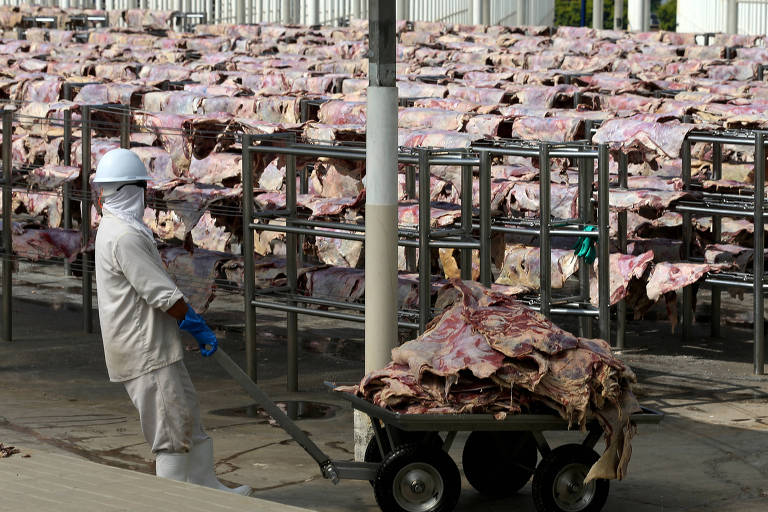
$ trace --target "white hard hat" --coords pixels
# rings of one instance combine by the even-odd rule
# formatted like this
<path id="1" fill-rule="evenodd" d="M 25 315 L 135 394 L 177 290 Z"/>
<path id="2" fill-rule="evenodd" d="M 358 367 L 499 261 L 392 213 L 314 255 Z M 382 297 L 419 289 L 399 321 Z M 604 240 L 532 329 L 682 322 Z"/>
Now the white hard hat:
<path id="1" fill-rule="evenodd" d="M 150 179 L 145 166 L 138 156 L 130 150 L 119 148 L 107 152 L 100 160 L 98 164 L 94 179 L 94 183 L 111 183 L 145 181 L 149 181 Z"/>

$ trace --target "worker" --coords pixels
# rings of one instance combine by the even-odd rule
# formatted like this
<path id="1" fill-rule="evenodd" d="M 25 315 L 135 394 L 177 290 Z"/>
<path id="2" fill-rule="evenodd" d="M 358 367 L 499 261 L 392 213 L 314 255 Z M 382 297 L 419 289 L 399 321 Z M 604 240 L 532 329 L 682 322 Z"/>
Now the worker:
<path id="1" fill-rule="evenodd" d="M 94 182 L 99 189 L 98 200 L 103 213 L 95 242 L 95 265 L 99 312 L 107 369 L 111 381 L 123 383 L 139 414 L 142 431 L 156 458 L 156 476 L 197 484 L 248 496 L 252 491 L 247 485 L 231 489 L 220 483 L 214 472 L 212 439 L 202 429 L 197 395 L 184 364 L 180 329 L 193 334 L 204 357 L 215 353 L 218 343 L 215 335 L 202 318 L 186 303 L 182 294 L 165 271 L 151 231 L 143 222 L 146 186 L 149 179 L 146 168 L 137 155 L 126 149 L 114 149 L 104 155 L 97 166 Z"/>

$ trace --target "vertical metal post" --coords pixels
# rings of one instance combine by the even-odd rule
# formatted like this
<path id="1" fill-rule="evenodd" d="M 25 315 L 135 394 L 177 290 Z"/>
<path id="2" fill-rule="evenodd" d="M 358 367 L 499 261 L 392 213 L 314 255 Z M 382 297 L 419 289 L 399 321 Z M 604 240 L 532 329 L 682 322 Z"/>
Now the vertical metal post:
<path id="1" fill-rule="evenodd" d="M 352 17 L 355 19 L 359 19 L 361 16 L 361 6 L 362 0 L 352 0 Z"/>
<path id="2" fill-rule="evenodd" d="M 465 237 L 469 239 L 472 234 L 472 194 L 473 190 L 472 183 L 473 171 L 471 166 L 466 165 L 462 166 L 461 183 L 461 211 L 462 209 L 461 220 L 462 228 Z M 461 280 L 472 280 L 472 249 L 461 249 Z"/>
<path id="3" fill-rule="evenodd" d="M 416 173 L 415 166 L 410 164 L 406 166 L 406 173 L 405 175 L 406 181 L 405 185 L 406 189 L 406 195 L 409 200 L 417 200 L 416 185 Z M 408 272 L 417 272 L 417 249 L 414 247 L 406 247 L 404 248 L 406 263 L 406 268 Z"/>
<path id="4" fill-rule="evenodd" d="M 551 185 L 549 151 L 549 143 L 540 143 L 539 154 L 540 182 L 539 186 L 540 222 L 539 236 L 540 254 L 540 311 L 545 317 L 550 317 L 551 301 L 551 241 L 550 237 L 551 203 L 550 199 L 551 191 Z"/>
<path id="5" fill-rule="evenodd" d="M 622 349 L 625 347 L 625 338 L 627 310 L 626 300 L 622 299 L 617 305 L 617 318 L 616 349 Z M 619 252 L 625 254 L 627 250 L 627 213 L 625 209 L 618 213 L 618 234 Z M 628 186 L 628 156 L 624 153 L 619 151 L 619 187 L 626 189 Z"/>
<path id="6" fill-rule="evenodd" d="M 754 235 L 754 329 L 753 333 L 754 343 L 754 374 L 759 375 L 764 375 L 765 351 L 764 328 L 764 294 L 763 290 L 764 272 L 764 214 L 766 162 L 765 143 L 765 135 L 762 131 L 755 134 L 755 166 Z"/>
<path id="7" fill-rule="evenodd" d="M 2 271 L 2 340 L 8 342 L 12 341 L 12 281 L 13 261 L 12 228 L 12 132 L 13 117 L 15 109 L 11 106 L 6 106 L 3 111 L 2 126 L 2 149 L 3 171 L 2 196 L 2 218 L 3 222 L 2 229 L 3 256 Z"/>
<path id="8" fill-rule="evenodd" d="M 490 25 L 491 23 L 490 15 L 491 11 L 490 7 L 491 3 L 490 0 L 483 0 L 482 5 L 482 23 L 485 25 Z"/>
<path id="9" fill-rule="evenodd" d="M 255 328 L 256 318 L 252 303 L 255 291 L 254 246 L 254 235 L 251 225 L 254 219 L 252 156 L 251 148 L 252 144 L 252 135 L 246 133 L 242 134 L 242 174 L 241 179 L 243 186 L 243 202 L 242 207 L 243 211 L 242 230 L 242 253 L 244 261 L 244 300 L 246 363 L 248 376 L 255 382 L 257 377 L 257 368 Z"/>
<path id="10" fill-rule="evenodd" d="M 281 0 L 281 22 L 284 26 L 291 23 L 290 14 L 290 0 Z"/>
<path id="11" fill-rule="evenodd" d="M 407 9 L 407 0 L 396 0 L 396 19 L 399 21 L 406 20 L 408 16 Z M 373 12 L 373 6 L 371 6 L 370 11 Z"/>
<path id="12" fill-rule="evenodd" d="M 601 338 L 610 344 L 610 292 L 609 271 L 610 267 L 609 260 L 610 253 L 609 222 L 609 157 L 607 144 L 598 144 L 598 289 L 599 311 L 599 334 Z"/>
<path id="13" fill-rule="evenodd" d="M 480 248 L 479 252 L 480 266 L 480 281 L 483 286 L 490 287 L 492 282 L 491 267 L 491 217 L 490 213 L 491 193 L 490 180 L 491 182 L 491 155 L 489 151 L 480 151 L 479 188 L 480 230 Z"/>
<path id="14" fill-rule="evenodd" d="M 711 290 L 710 332 L 711 337 L 719 337 L 721 333 L 721 288 L 716 285 L 712 285 Z M 713 179 L 718 180 L 722 178 L 722 145 L 718 142 L 713 142 Z M 712 220 L 714 242 L 719 243 L 721 239 L 722 218 L 718 215 L 713 215 Z"/>
<path id="15" fill-rule="evenodd" d="M 690 338 L 693 315 L 693 291 L 690 285 L 683 288 L 682 313 L 682 337 L 685 341 Z M 687 191 L 690 187 L 691 173 L 691 144 L 689 140 L 685 140 L 682 147 L 681 154 L 683 189 Z M 683 213 L 682 218 L 684 259 L 688 260 L 691 255 L 692 231 L 691 213 Z"/>
<path id="16" fill-rule="evenodd" d="M 604 4 L 603 0 L 593 0 L 593 28 L 601 31 L 604 27 L 603 22 Z"/>
<path id="17" fill-rule="evenodd" d="M 67 166 L 71 166 L 71 145 L 72 127 L 71 110 L 67 108 L 64 112 L 63 123 L 63 139 L 62 143 L 64 155 L 63 156 L 63 165 Z M 69 182 L 62 184 L 62 221 L 64 229 L 72 229 L 71 197 L 71 186 Z M 71 275 L 71 266 L 69 261 L 65 260 L 64 265 L 64 272 L 66 276 Z"/>
<path id="18" fill-rule="evenodd" d="M 287 392 L 298 392 L 298 314 L 294 312 L 287 312 Z M 288 212 L 286 220 L 286 226 L 292 226 L 296 215 L 296 155 L 286 155 L 286 205 Z M 289 292 L 292 298 L 297 292 L 297 235 L 293 233 L 286 233 L 286 271 L 288 280 Z M 291 300 L 288 305 L 296 306 L 295 302 Z"/>
<path id="19" fill-rule="evenodd" d="M 578 158 L 577 162 L 579 174 L 579 199 L 578 203 L 580 224 L 585 225 L 592 223 L 591 210 L 592 185 L 594 172 L 594 165 L 592 159 Z M 581 299 L 587 305 L 590 301 L 590 269 L 582 257 L 580 261 L 578 279 L 579 277 L 579 287 Z M 582 337 L 591 337 L 592 318 L 588 316 L 579 316 L 579 335 Z"/>
<path id="20" fill-rule="evenodd" d="M 130 137 L 131 116 L 130 111 L 130 106 L 124 105 L 122 109 L 120 120 L 120 147 L 126 149 L 130 149 L 131 144 Z"/>
<path id="21" fill-rule="evenodd" d="M 427 324 L 430 320 L 431 293 L 431 253 L 429 245 L 430 240 L 431 218 L 429 165 L 430 151 L 425 148 L 419 148 L 418 152 L 419 166 L 419 217 L 418 221 L 419 243 L 419 333 L 423 333 Z"/>
<path id="22" fill-rule="evenodd" d="M 82 291 L 83 325 L 85 333 L 93 333 L 92 310 L 92 286 L 91 257 L 87 251 L 90 235 L 91 222 L 90 215 L 90 184 L 89 177 L 92 165 L 91 152 L 91 107 L 87 105 L 81 107 L 81 115 L 82 119 L 81 130 L 82 157 L 81 176 L 81 220 L 82 252 L 81 256 L 82 268 Z"/>
<path id="23" fill-rule="evenodd" d="M 614 19 L 613 30 L 623 30 L 624 28 L 623 20 L 624 16 L 624 6 L 623 1 L 614 1 Z"/>

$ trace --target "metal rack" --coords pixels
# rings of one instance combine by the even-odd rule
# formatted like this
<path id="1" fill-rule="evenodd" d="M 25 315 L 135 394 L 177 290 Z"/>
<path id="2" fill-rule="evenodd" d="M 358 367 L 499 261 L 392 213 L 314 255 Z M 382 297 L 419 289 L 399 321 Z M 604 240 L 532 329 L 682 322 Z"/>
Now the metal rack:
<path id="1" fill-rule="evenodd" d="M 713 147 L 713 179 L 720 179 L 722 175 L 722 148 L 724 144 L 745 146 L 754 145 L 754 194 L 741 196 L 725 194 L 705 193 L 701 200 L 680 201 L 674 208 L 683 215 L 683 243 L 686 259 L 691 258 L 692 230 L 691 216 L 712 216 L 714 240 L 719 241 L 721 234 L 721 217 L 726 216 L 752 219 L 754 226 L 753 248 L 754 252 L 753 273 L 709 273 L 704 281 L 712 290 L 711 336 L 720 336 L 720 301 L 722 288 L 751 289 L 754 296 L 754 325 L 753 329 L 754 351 L 754 373 L 760 375 L 764 374 L 765 357 L 764 336 L 764 295 L 766 291 L 766 280 L 764 264 L 764 232 L 768 205 L 765 200 L 765 153 L 766 133 L 762 131 L 714 132 L 691 131 L 682 145 L 683 190 L 691 190 L 691 143 L 711 143 Z M 693 289 L 689 286 L 684 288 L 682 333 L 684 338 L 690 337 L 693 317 Z"/>
<path id="2" fill-rule="evenodd" d="M 398 162 L 406 165 L 406 188 L 410 200 L 415 198 L 415 168 L 418 167 L 419 209 L 418 229 L 399 226 L 399 245 L 407 249 L 406 259 L 412 260 L 415 249 L 419 249 L 419 311 L 401 310 L 399 326 L 424 331 L 433 313 L 431 306 L 431 248 L 448 248 L 461 250 L 461 279 L 471 279 L 472 250 L 479 250 L 480 282 L 489 287 L 493 281 L 491 259 L 491 238 L 494 233 L 515 233 L 539 236 L 540 244 L 540 296 L 528 298 L 528 303 L 545 315 L 562 314 L 599 318 L 600 336 L 610 339 L 609 292 L 609 264 L 599 266 L 599 308 L 592 307 L 589 300 L 589 268 L 582 262 L 580 274 L 580 291 L 577 297 L 553 299 L 551 291 L 551 236 L 593 237 L 599 240 L 601 261 L 608 262 L 608 150 L 606 145 L 534 143 L 523 141 L 508 141 L 462 149 L 400 148 Z M 297 288 L 298 236 L 310 236 L 365 241 L 365 225 L 315 220 L 298 215 L 296 197 L 297 157 L 325 157 L 346 160 L 365 160 L 365 147 L 358 146 L 298 143 L 292 135 L 254 136 L 246 134 L 242 135 L 243 230 L 243 254 L 245 262 L 245 313 L 248 374 L 255 379 L 255 307 L 287 312 L 288 374 L 288 391 L 298 390 L 298 313 L 357 322 L 364 322 L 365 305 L 300 295 Z M 515 219 L 491 220 L 491 159 L 500 156 L 525 156 L 539 158 L 541 163 L 540 199 L 543 211 L 550 211 L 550 190 L 549 167 L 551 158 L 572 158 L 578 161 L 583 179 L 579 188 L 580 218 L 556 222 L 551 220 Z M 431 228 L 429 168 L 433 165 L 459 166 L 462 170 L 461 225 L 438 229 Z M 255 212 L 252 197 L 253 191 L 252 158 L 255 153 L 286 156 L 286 204 L 285 209 Z M 257 290 L 254 281 L 254 230 L 286 233 L 287 287 Z M 591 201 L 595 159 L 599 169 L 599 218 L 597 232 L 585 230 L 593 216 Z M 473 216 L 472 199 L 472 180 L 475 167 L 479 175 L 479 212 Z M 285 218 L 285 225 L 261 224 L 255 220 Z M 582 335 L 590 335 L 589 322 L 582 322 Z M 330 307 L 334 310 L 318 310 L 309 306 Z"/>
<path id="3" fill-rule="evenodd" d="M 195 25 L 206 23 L 206 12 L 173 12 L 170 22 L 171 27 L 179 28 L 184 32 L 191 32 L 194 28 Z"/>

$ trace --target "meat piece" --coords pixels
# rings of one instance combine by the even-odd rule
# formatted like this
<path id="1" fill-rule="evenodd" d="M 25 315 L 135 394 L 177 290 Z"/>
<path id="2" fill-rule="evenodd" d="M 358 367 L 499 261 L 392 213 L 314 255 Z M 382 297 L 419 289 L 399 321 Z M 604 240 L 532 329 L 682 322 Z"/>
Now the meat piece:
<path id="1" fill-rule="evenodd" d="M 556 218 L 567 219 L 575 218 L 578 213 L 578 187 L 565 185 L 552 184 L 550 191 L 551 208 L 550 209 L 551 215 Z M 514 211 L 533 212 L 540 213 L 539 195 L 540 187 L 539 183 L 533 182 L 515 182 L 512 187 L 509 196 L 510 208 Z"/>
<path id="2" fill-rule="evenodd" d="M 242 155 L 237 153 L 212 153 L 203 159 L 192 158 L 190 165 L 189 172 L 190 177 L 198 183 L 220 185 L 234 181 L 239 181 L 242 171 Z"/>
<path id="3" fill-rule="evenodd" d="M 160 254 L 166 269 L 184 295 L 192 308 L 198 312 L 205 312 L 215 295 L 215 281 L 219 266 L 231 256 L 227 254 L 197 249 L 192 254 L 182 247 L 168 247 L 160 250 Z"/>
<path id="4" fill-rule="evenodd" d="M 718 270 L 721 266 L 705 263 L 676 263 L 660 262 L 654 266 L 649 277 L 647 285 L 647 295 L 650 300 L 655 302 L 664 294 L 681 289 L 694 283 L 701 279 L 709 272 Z"/>
<path id="5" fill-rule="evenodd" d="M 12 235 L 13 252 L 17 255 L 33 261 L 46 260 L 53 258 L 61 258 L 71 262 L 75 260 L 81 249 L 82 241 L 80 232 L 76 230 L 52 229 L 19 229 L 18 233 L 15 229 Z"/>
<path id="6" fill-rule="evenodd" d="M 656 123 L 632 120 L 618 119 L 609 119 L 602 124 L 593 137 L 593 143 L 608 143 L 612 149 L 626 151 L 635 149 L 643 151 L 652 151 L 669 158 L 679 158 L 683 141 L 688 133 L 695 128 L 695 125 L 672 122 L 668 123 Z"/>
<path id="7" fill-rule="evenodd" d="M 638 255 L 615 253 L 611 253 L 609 257 L 609 282 L 610 304 L 613 305 L 624 299 L 629 293 L 631 281 L 641 279 L 654 258 L 654 252 L 650 250 Z M 599 266 L 599 261 L 596 261 L 592 269 L 590 281 L 590 295 L 591 301 L 596 307 L 599 303 L 598 298 L 598 283 L 597 274 Z"/>
<path id="8" fill-rule="evenodd" d="M 528 140 L 546 140 L 556 142 L 560 142 L 571 141 L 583 138 L 583 120 L 575 118 L 562 118 L 550 117 L 546 118 L 522 116 L 515 119 L 512 130 L 513 137 L 517 137 Z"/>
<path id="9" fill-rule="evenodd" d="M 504 261 L 497 279 L 495 283 L 507 285 L 524 287 L 530 290 L 538 290 L 540 282 L 540 251 L 538 247 L 525 246 L 520 244 L 513 244 L 506 247 L 504 255 Z M 558 289 L 563 287 L 568 278 L 578 270 L 579 261 L 572 250 L 553 249 L 551 256 L 551 280 L 552 288 Z"/>
<path id="10" fill-rule="evenodd" d="M 54 165 L 48 164 L 41 167 L 30 169 L 28 175 L 27 183 L 31 188 L 35 187 L 48 190 L 60 188 L 64 183 L 73 182 L 80 176 L 80 167 Z"/>

